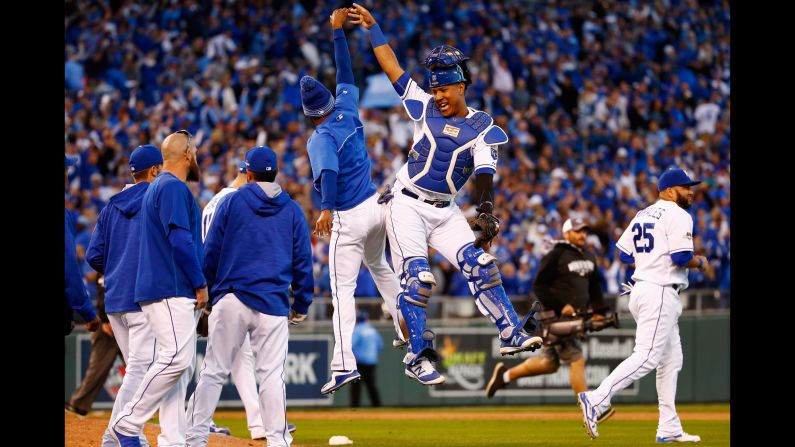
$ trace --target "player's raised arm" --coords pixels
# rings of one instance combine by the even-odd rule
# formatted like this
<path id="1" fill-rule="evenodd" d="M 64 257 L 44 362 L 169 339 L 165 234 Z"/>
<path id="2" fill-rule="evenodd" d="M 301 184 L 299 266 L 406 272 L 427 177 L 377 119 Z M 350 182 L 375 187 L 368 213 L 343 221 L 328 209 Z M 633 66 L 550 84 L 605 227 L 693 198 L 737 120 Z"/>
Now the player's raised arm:
<path id="1" fill-rule="evenodd" d="M 348 16 L 352 18 L 351 24 L 360 24 L 368 29 L 373 50 L 379 64 L 392 83 L 396 82 L 404 72 L 399 63 L 393 51 L 387 42 L 379 26 L 376 22 L 371 13 L 365 8 L 357 3 L 353 3 L 353 7 L 348 10 Z"/>
<path id="2" fill-rule="evenodd" d="M 333 11 L 330 17 L 331 26 L 333 31 L 333 41 L 335 54 L 336 72 L 336 83 L 339 84 L 343 83 L 354 84 L 354 80 L 349 50 L 345 34 L 342 27 L 348 15 L 348 8 L 340 8 Z"/>

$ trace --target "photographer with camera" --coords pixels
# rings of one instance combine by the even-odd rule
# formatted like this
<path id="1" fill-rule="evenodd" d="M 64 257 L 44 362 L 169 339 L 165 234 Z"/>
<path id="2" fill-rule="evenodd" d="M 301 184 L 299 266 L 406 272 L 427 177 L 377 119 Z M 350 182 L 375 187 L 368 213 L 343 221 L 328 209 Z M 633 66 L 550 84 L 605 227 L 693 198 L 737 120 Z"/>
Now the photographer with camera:
<path id="1" fill-rule="evenodd" d="M 601 330 L 604 326 L 617 325 L 617 320 L 607 323 L 603 313 L 606 309 L 601 288 L 601 283 L 595 255 L 585 248 L 586 231 L 589 227 L 580 219 L 567 219 L 562 226 L 563 240 L 553 241 L 554 246 L 542 259 L 534 284 L 534 291 L 546 311 L 538 314 L 541 330 L 550 333 L 550 338 L 544 337 L 545 345 L 541 356 L 533 357 L 510 369 L 501 362 L 496 365 L 486 389 L 486 398 L 491 398 L 498 390 L 507 386 L 510 382 L 522 377 L 551 374 L 557 371 L 561 364 L 570 364 L 570 383 L 575 395 L 587 389 L 585 374 L 585 362 L 578 336 L 582 337 L 586 330 Z M 564 327 L 571 336 L 562 336 L 552 325 Z M 613 413 L 612 409 L 602 416 L 601 421 L 609 418 Z M 544 313 L 552 317 L 544 319 Z M 593 312 L 588 311 L 589 304 Z"/>

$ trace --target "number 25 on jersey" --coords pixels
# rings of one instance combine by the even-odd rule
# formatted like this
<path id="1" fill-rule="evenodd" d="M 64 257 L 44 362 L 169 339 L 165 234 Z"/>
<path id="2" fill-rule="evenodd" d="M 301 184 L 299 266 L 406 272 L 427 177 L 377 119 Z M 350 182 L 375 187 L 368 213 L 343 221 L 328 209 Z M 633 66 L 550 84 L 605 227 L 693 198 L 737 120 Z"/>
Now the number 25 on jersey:
<path id="1" fill-rule="evenodd" d="M 632 228 L 632 232 L 634 233 L 634 237 L 633 237 L 636 253 L 647 253 L 652 251 L 654 247 L 654 238 L 651 230 L 653 230 L 655 225 L 654 223 L 642 223 L 642 227 L 640 223 L 635 223 Z M 644 240 L 647 242 L 643 245 L 639 245 L 640 240 Z"/>

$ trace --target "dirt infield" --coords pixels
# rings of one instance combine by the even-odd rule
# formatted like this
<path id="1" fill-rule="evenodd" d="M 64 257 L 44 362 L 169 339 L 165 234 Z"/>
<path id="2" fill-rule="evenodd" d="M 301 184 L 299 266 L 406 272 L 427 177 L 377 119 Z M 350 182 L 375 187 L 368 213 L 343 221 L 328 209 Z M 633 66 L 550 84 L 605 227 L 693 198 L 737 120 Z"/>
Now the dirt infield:
<path id="1" fill-rule="evenodd" d="M 82 419 L 71 413 L 65 413 L 65 447 L 100 447 L 102 435 L 108 424 L 109 414 L 100 417 L 90 416 Z M 261 447 L 265 445 L 264 441 L 257 441 L 220 435 L 211 435 L 209 439 L 208 447 L 244 447 L 257 446 Z M 152 424 L 147 424 L 144 430 L 148 441 L 152 447 L 157 447 L 157 437 L 160 431 L 158 427 Z M 296 447 L 300 446 L 292 444 Z"/>

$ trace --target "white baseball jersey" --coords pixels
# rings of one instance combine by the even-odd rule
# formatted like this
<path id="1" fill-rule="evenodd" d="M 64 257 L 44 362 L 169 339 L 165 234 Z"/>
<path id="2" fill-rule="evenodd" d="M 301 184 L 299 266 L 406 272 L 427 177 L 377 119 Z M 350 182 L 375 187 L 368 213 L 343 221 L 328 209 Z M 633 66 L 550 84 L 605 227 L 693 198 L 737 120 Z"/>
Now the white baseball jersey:
<path id="1" fill-rule="evenodd" d="M 227 187 L 217 193 L 207 204 L 202 212 L 202 241 L 205 241 L 214 213 L 222 198 L 231 193 L 237 191 L 237 188 Z"/>
<path id="2" fill-rule="evenodd" d="M 656 203 L 638 212 L 615 245 L 623 252 L 634 257 L 636 268 L 632 278 L 636 281 L 647 281 L 661 286 L 678 285 L 683 289 L 688 286 L 688 269 L 674 264 L 671 258 L 671 254 L 688 251 L 694 251 L 692 234 L 693 230 L 693 221 L 691 215 L 672 201 L 658 200 Z"/>

